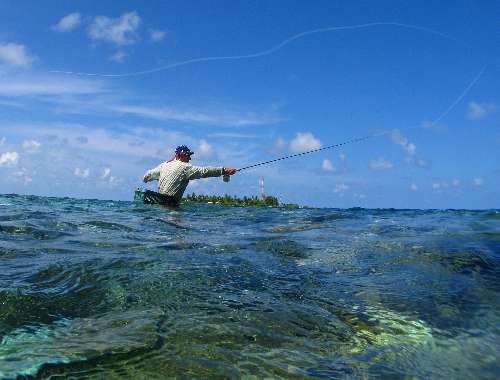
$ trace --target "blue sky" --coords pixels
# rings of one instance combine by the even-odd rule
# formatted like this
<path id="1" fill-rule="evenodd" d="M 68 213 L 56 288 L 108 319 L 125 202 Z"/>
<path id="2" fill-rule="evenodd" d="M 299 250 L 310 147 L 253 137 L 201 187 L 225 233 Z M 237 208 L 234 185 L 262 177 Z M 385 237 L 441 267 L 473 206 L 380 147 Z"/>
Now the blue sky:
<path id="1" fill-rule="evenodd" d="M 54 1 L 47 2 L 3 0 L 0 4 L 0 193 L 12 193 L 130 200 L 144 171 L 169 158 L 175 145 L 187 144 L 196 152 L 193 163 L 203 165 L 243 166 L 380 132 L 386 134 L 335 149 L 238 173 L 228 185 L 219 178 L 193 182 L 187 190 L 209 194 L 258 195 L 260 178 L 264 178 L 266 193 L 277 195 L 282 201 L 329 207 L 460 208 L 499 208 L 500 174 L 500 4 L 495 1 L 396 2 L 270 1 L 187 1 L 138 2 Z M 234 57 L 229 59 L 202 60 L 169 68 L 172 64 L 209 57 Z M 140 75 L 127 75 L 162 67 L 166 69 Z M 97 74 L 93 75 L 68 74 L 54 71 Z M 327 29 L 344 26 L 357 26 L 349 29 Z"/>

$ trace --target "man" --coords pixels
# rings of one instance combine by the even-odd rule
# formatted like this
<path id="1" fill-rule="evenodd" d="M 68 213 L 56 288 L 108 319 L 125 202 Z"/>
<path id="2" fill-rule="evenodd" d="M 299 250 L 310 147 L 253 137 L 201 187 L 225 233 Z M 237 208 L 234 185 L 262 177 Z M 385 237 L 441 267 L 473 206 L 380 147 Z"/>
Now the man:
<path id="1" fill-rule="evenodd" d="M 177 205 L 180 201 L 187 186 L 190 180 L 211 177 L 226 176 L 235 174 L 239 169 L 228 167 L 208 167 L 194 166 L 188 163 L 194 153 L 187 146 L 183 145 L 177 147 L 175 151 L 175 157 L 146 172 L 143 178 L 144 183 L 154 180 L 158 180 L 158 192 L 160 195 L 156 197 L 154 203 L 161 203 L 168 205 Z M 154 202 L 147 202 L 147 194 L 146 192 L 145 203 L 152 203 Z"/>

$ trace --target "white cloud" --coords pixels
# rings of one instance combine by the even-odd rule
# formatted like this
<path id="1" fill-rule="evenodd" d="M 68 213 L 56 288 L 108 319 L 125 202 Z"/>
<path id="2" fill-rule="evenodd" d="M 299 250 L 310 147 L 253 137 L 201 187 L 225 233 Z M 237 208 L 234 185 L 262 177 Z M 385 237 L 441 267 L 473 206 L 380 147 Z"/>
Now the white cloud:
<path id="1" fill-rule="evenodd" d="M 15 124 L 8 127 L 16 129 L 22 137 L 42 139 L 49 137 L 54 141 L 64 144 L 64 148 L 72 152 L 77 151 L 86 152 L 89 156 L 93 156 L 103 154 L 107 156 L 114 155 L 134 157 L 138 158 L 155 156 L 155 152 L 161 148 L 168 146 L 172 147 L 183 143 L 194 145 L 194 141 L 187 135 L 158 128 L 147 128 L 143 127 L 130 129 L 125 132 L 113 132 L 107 129 L 88 126 L 78 124 L 62 123 L 54 123 L 46 125 Z M 85 145 L 78 140 L 85 135 Z"/>
<path id="2" fill-rule="evenodd" d="M 33 181 L 32 177 L 29 174 L 28 176 L 28 172 L 26 168 L 22 167 L 22 168 L 12 173 L 13 178 L 14 177 L 21 178 L 24 182 L 24 184 L 27 184 Z"/>
<path id="3" fill-rule="evenodd" d="M 38 151 L 38 150 L 41 146 L 41 143 L 35 140 L 25 140 L 24 142 L 23 140 L 22 146 L 25 151 L 32 153 Z"/>
<path id="4" fill-rule="evenodd" d="M 452 184 L 454 187 L 458 187 L 460 184 L 460 180 L 456 179 L 455 178 L 452 182 Z"/>
<path id="5" fill-rule="evenodd" d="M 409 142 L 407 138 L 403 136 L 399 130 L 393 130 L 391 134 L 391 138 L 393 142 L 401 147 L 409 157 L 413 157 L 414 156 L 416 151 L 416 147 L 414 143 Z"/>
<path id="6" fill-rule="evenodd" d="M 303 152 L 320 148 L 321 144 L 320 140 L 316 138 L 313 134 L 309 132 L 301 133 L 300 132 L 296 134 L 296 136 L 290 143 L 290 149 L 294 152 Z"/>
<path id="7" fill-rule="evenodd" d="M 149 30 L 151 42 L 152 41 L 155 42 L 159 42 L 163 40 L 165 38 L 166 34 L 166 32 L 161 30 L 157 30 L 151 29 Z"/>
<path id="8" fill-rule="evenodd" d="M 425 167 L 426 165 L 426 161 L 422 159 L 417 159 L 416 161 L 415 159 L 415 164 L 420 167 Z"/>
<path id="9" fill-rule="evenodd" d="M 53 26 L 53 30 L 60 32 L 67 32 L 72 30 L 78 26 L 81 22 L 81 17 L 80 13 L 74 12 L 76 13 L 71 13 L 61 18 L 59 22 L 55 25 Z"/>
<path id="10" fill-rule="evenodd" d="M 111 184 L 115 183 L 119 181 L 117 177 L 112 175 L 111 174 L 111 168 L 107 167 L 103 169 L 103 174 L 99 177 L 103 180 L 106 180 Z"/>
<path id="11" fill-rule="evenodd" d="M 399 130 L 395 129 L 392 132 L 390 137 L 393 143 L 400 146 L 404 152 L 406 156 L 406 161 L 414 164 L 420 167 L 426 167 L 426 162 L 422 159 L 416 156 L 416 150 L 417 148 L 415 144 L 411 142 L 404 136 L 403 136 Z"/>
<path id="12" fill-rule="evenodd" d="M 384 159 L 385 158 L 380 157 L 380 158 L 374 160 L 370 160 L 369 165 L 370 169 L 375 170 L 387 170 L 393 168 L 393 164 L 389 161 Z"/>
<path id="13" fill-rule="evenodd" d="M 14 152 L 6 152 L 0 155 L 0 166 L 12 166 L 18 163 L 19 155 L 17 152 L 13 151 Z"/>
<path id="14" fill-rule="evenodd" d="M 443 182 L 437 182 L 432 184 L 432 189 L 436 191 L 441 192 L 441 190 L 446 189 L 450 186 L 449 185 L 446 181 L 441 181 Z"/>
<path id="15" fill-rule="evenodd" d="M 322 168 L 324 171 L 328 171 L 330 172 L 335 170 L 335 169 L 331 161 L 327 159 L 324 159 L 322 163 Z"/>
<path id="16" fill-rule="evenodd" d="M 468 106 L 467 117 L 472 120 L 479 120 L 484 118 L 493 112 L 496 111 L 496 107 L 494 104 L 490 103 L 479 103 L 472 101 L 467 104 L 469 105 Z"/>
<path id="17" fill-rule="evenodd" d="M 104 168 L 103 173 L 101 176 L 101 179 L 105 179 L 109 177 L 111 173 L 111 169 L 109 168 Z"/>
<path id="18" fill-rule="evenodd" d="M 11 66 L 22 67 L 30 67 L 35 60 L 35 58 L 28 53 L 26 48 L 24 45 L 15 43 L 0 43 L 0 63 L 3 62 Z"/>
<path id="19" fill-rule="evenodd" d="M 286 146 L 286 142 L 283 138 L 279 137 L 276 141 L 275 143 L 275 147 L 276 149 L 281 150 L 285 148 Z"/>
<path id="20" fill-rule="evenodd" d="M 211 133 L 206 136 L 209 137 L 223 138 L 230 139 L 253 139 L 263 137 L 262 135 L 256 134 L 241 133 L 237 133 L 231 132 L 233 133 L 223 132 L 217 132 L 215 133 Z"/>
<path id="21" fill-rule="evenodd" d="M 111 18 L 104 16 L 96 16 L 88 29 L 88 36 L 93 40 L 99 41 L 98 40 L 119 45 L 123 45 L 132 44 L 136 42 L 138 38 L 137 34 L 137 30 L 140 26 L 141 20 L 136 11 L 122 14 L 119 18 Z"/>
<path id="22" fill-rule="evenodd" d="M 205 140 L 200 140 L 197 150 L 201 156 L 209 156 L 213 153 L 213 149 L 211 145 Z"/>
<path id="23" fill-rule="evenodd" d="M 179 110 L 168 107 L 156 107 L 136 106 L 118 105 L 109 108 L 111 111 L 164 121 L 173 121 L 191 123 L 240 127 L 254 125 L 264 125 L 278 122 L 278 119 L 254 115 L 242 115 L 234 114 L 224 111 L 219 111 L 205 112 L 194 110 Z"/>
<path id="24" fill-rule="evenodd" d="M 347 158 L 347 156 L 343 153 L 339 153 L 339 157 L 341 161 L 345 161 Z"/>
<path id="25" fill-rule="evenodd" d="M 431 121 L 425 121 L 422 123 L 422 127 L 426 129 L 430 129 L 438 131 L 443 131 L 447 129 L 447 126 L 443 124 L 436 123 Z"/>
<path id="26" fill-rule="evenodd" d="M 334 189 L 334 193 L 343 193 L 349 189 L 349 186 L 343 183 L 339 183 L 341 184 L 336 184 Z"/>
<path id="27" fill-rule="evenodd" d="M 120 63 L 122 63 L 124 62 L 126 57 L 127 57 L 127 54 L 120 50 L 121 51 L 118 51 L 110 57 L 110 60 Z"/>
<path id="28" fill-rule="evenodd" d="M 90 173 L 90 169 L 88 168 L 84 169 L 80 169 L 78 166 L 76 169 L 75 167 L 74 174 L 75 176 L 83 178 L 87 178 L 88 177 Z"/>
<path id="29" fill-rule="evenodd" d="M 5 137 L 1 137 L 3 138 L 0 138 L 0 146 L 2 146 L 6 143 L 6 139 Z"/>
<path id="30" fill-rule="evenodd" d="M 413 182 L 410 186 L 410 190 L 412 191 L 416 191 L 418 190 L 418 186 L 414 183 Z"/>
<path id="31" fill-rule="evenodd" d="M 104 87 L 102 82 L 95 80 L 69 78 L 65 77 L 62 81 L 60 77 L 46 76 L 35 76 L 31 77 L 23 76 L 8 78 L 2 77 L 0 81 L 0 96 L 50 96 L 73 95 L 82 95 L 100 93 L 104 92 Z"/>
<path id="32" fill-rule="evenodd" d="M 477 177 L 473 179 L 473 185 L 479 187 L 483 185 L 484 185 L 484 179 L 479 177 Z"/>

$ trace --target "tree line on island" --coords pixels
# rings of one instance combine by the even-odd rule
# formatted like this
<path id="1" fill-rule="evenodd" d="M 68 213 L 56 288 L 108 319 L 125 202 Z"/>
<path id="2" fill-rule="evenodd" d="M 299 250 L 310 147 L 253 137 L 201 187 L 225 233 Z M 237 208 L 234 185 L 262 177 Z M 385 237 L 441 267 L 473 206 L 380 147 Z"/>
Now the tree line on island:
<path id="1" fill-rule="evenodd" d="M 256 196 L 251 196 L 249 197 L 245 196 L 241 198 L 233 196 L 227 195 L 222 196 L 212 195 L 201 195 L 193 193 L 186 196 L 184 199 L 185 202 L 201 203 L 216 204 L 230 205 L 253 206 L 261 206 L 280 207 L 297 208 L 300 206 L 296 204 L 284 204 L 280 203 L 277 197 L 271 196 L 264 196 L 260 198 Z"/>

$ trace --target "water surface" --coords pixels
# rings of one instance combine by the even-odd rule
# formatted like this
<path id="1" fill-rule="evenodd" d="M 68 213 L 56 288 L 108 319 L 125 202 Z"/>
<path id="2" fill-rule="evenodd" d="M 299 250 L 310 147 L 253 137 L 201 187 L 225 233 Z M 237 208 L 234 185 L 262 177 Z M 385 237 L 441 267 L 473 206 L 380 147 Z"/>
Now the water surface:
<path id="1" fill-rule="evenodd" d="M 136 203 L 4 195 L 0 199 L 0 378 L 170 378 L 286 378 L 290 379 L 341 378 L 441 379 L 450 378 L 496 379 L 500 377 L 500 211 L 443 210 L 289 209 L 208 205 L 184 205 L 176 211 Z"/>

